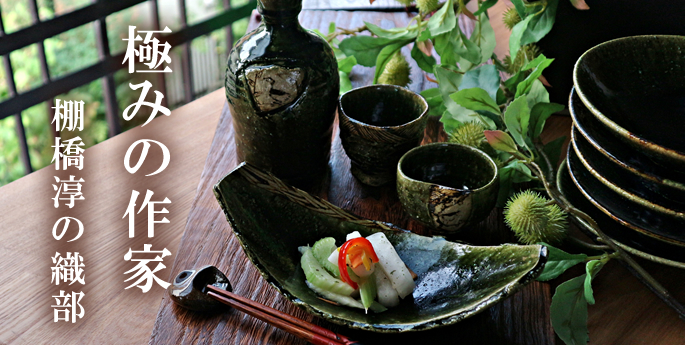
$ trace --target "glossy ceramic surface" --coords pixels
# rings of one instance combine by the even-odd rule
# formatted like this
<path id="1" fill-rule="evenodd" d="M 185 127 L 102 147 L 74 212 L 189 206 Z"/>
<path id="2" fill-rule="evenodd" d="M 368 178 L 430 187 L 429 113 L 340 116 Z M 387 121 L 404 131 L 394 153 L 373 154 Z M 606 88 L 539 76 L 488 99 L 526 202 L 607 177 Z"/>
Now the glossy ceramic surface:
<path id="1" fill-rule="evenodd" d="M 339 105 L 340 137 L 344 149 L 351 161 L 351 173 L 364 184 L 375 186 L 383 185 L 394 181 L 397 163 L 404 153 L 419 145 L 423 138 L 428 116 L 428 105 L 423 97 L 407 89 L 393 85 L 372 85 L 351 90 L 340 96 Z"/>
<path id="2" fill-rule="evenodd" d="M 487 217 L 495 205 L 499 189 L 498 167 L 491 158 L 482 151 L 469 146 L 451 143 L 434 143 L 415 148 L 406 153 L 399 161 L 397 169 L 397 190 L 400 201 L 410 216 L 427 226 L 434 228 L 438 233 L 451 234 L 475 224 Z"/>
<path id="3" fill-rule="evenodd" d="M 225 84 L 226 94 L 234 124 L 236 149 L 239 161 L 247 161 L 272 172 L 291 183 L 304 187 L 323 177 L 328 169 L 332 132 L 339 89 L 339 79 L 336 59 L 328 43 L 317 35 L 302 28 L 297 19 L 301 6 L 301 0 L 259 0 L 259 10 L 262 15 L 262 24 L 239 40 L 229 54 Z"/>
<path id="4" fill-rule="evenodd" d="M 596 179 L 615 192 L 636 203 L 663 213 L 678 217 L 685 218 L 684 210 L 685 212 L 685 193 L 679 196 L 675 194 L 673 200 L 659 192 L 659 186 L 651 181 L 642 179 L 637 176 L 627 172 L 606 159 L 602 154 L 598 152 L 574 129 L 572 132 L 572 138 L 571 142 L 576 155 L 584 166 Z"/>
<path id="5" fill-rule="evenodd" d="M 590 111 L 606 126 L 619 135 L 621 139 L 648 155 L 659 163 L 667 167 L 685 171 L 685 99 L 685 53 L 685 36 L 654 36 L 625 37 L 603 43 L 589 50 L 580 57 L 574 69 L 574 84 L 580 98 Z"/>
<path id="6" fill-rule="evenodd" d="M 595 178 L 584 166 L 573 149 L 570 146 L 567 157 L 570 174 L 574 182 L 589 201 L 607 215 L 625 226 L 625 231 L 634 231 L 664 242 L 685 247 L 685 219 L 662 213 L 652 207 L 639 204 L 621 194 L 614 191 Z"/>
<path id="7" fill-rule="evenodd" d="M 614 240 L 619 246 L 630 253 L 648 260 L 680 268 L 685 268 L 685 251 L 682 247 L 657 240 L 653 238 L 627 228 L 598 209 L 589 201 L 573 182 L 566 161 L 560 165 L 557 175 L 557 184 L 561 192 L 573 205 L 589 215 L 596 221 L 604 233 Z M 594 236 L 598 235 L 590 227 L 584 226 L 581 228 L 589 235 Z"/>
<path id="8" fill-rule="evenodd" d="M 685 174 L 676 170 L 664 168 L 651 161 L 646 155 L 620 140 L 589 111 L 582 102 L 576 92 L 572 89 L 569 104 L 569 109 L 574 121 L 574 126 L 586 141 L 608 159 L 625 170 L 641 178 L 655 183 L 654 189 L 668 197 L 677 201 L 685 190 Z"/>
<path id="9" fill-rule="evenodd" d="M 218 200 L 234 232 L 248 257 L 265 278 L 270 283 L 292 302 L 313 314 L 332 322 L 355 328 L 379 332 L 417 331 L 452 324 L 479 312 L 512 294 L 519 288 L 533 279 L 542 271 L 548 252 L 544 246 L 503 245 L 492 247 L 479 247 L 450 242 L 438 237 L 424 237 L 397 228 L 390 224 L 359 218 L 319 198 L 285 184 L 279 179 L 244 162 L 222 179 L 214 188 Z M 312 244 L 323 237 L 332 236 L 341 245 L 347 233 L 358 230 L 364 237 L 379 231 L 384 232 L 403 260 L 418 275 L 416 290 L 396 307 L 377 314 L 331 304 L 322 300 L 305 285 L 305 277 L 300 266 L 299 246 Z"/>

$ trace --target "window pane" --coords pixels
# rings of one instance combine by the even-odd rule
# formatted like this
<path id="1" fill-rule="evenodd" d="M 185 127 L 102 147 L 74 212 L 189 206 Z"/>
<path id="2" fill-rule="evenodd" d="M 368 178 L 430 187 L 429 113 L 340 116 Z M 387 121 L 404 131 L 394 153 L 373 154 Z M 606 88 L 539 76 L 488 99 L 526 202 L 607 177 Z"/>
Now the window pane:
<path id="1" fill-rule="evenodd" d="M 150 2 L 144 2 L 137 5 L 112 14 L 106 18 L 107 30 L 111 54 L 116 55 L 125 51 L 127 42 L 123 39 L 128 37 L 128 29 L 129 25 L 136 26 L 136 30 L 152 30 L 152 8 Z"/>
<path id="2" fill-rule="evenodd" d="M 98 62 L 99 61 L 95 39 L 95 35 L 94 28 L 91 22 L 45 40 L 45 50 L 51 77 L 57 78 L 76 71 L 80 70 Z M 78 44 L 73 43 L 78 42 Z"/>
<path id="3" fill-rule="evenodd" d="M 37 55 L 37 45 L 34 44 L 10 53 L 10 58 L 13 69 L 15 84 L 19 93 L 27 91 L 42 85 L 42 79 L 40 75 L 40 67 Z"/>
<path id="4" fill-rule="evenodd" d="M 8 34 L 14 32 L 29 26 L 33 23 L 29 9 L 28 2 L 30 0 L 0 0 L 0 7 L 2 10 L 2 16 L 5 32 Z"/>

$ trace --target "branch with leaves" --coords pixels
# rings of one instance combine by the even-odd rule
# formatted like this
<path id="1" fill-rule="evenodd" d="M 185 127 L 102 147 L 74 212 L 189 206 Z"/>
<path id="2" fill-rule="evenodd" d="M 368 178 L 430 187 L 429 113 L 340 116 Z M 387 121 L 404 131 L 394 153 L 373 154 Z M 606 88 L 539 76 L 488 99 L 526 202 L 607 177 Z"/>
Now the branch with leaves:
<path id="1" fill-rule="evenodd" d="M 552 298 L 551 319 L 555 331 L 566 344 L 584 344 L 588 342 L 587 321 L 587 305 L 595 303 L 591 282 L 608 261 L 618 258 L 636 276 L 680 315 L 685 318 L 685 308 L 623 250 L 604 234 L 593 219 L 573 206 L 560 192 L 555 182 L 555 166 L 562 154 L 563 137 L 543 145 L 540 138 L 548 117 L 564 109 L 563 105 L 550 102 L 543 71 L 555 60 L 542 55 L 535 44 L 553 28 L 558 0 L 512 0 L 513 6 L 504 16 L 505 24 L 511 31 L 508 56 L 501 61 L 494 55 L 495 35 L 487 12 L 498 0 L 478 0 L 478 9 L 473 13 L 465 5 L 468 0 L 450 0 L 440 3 L 436 0 L 417 0 L 418 14 L 404 27 L 385 29 L 370 23 L 355 29 L 337 28 L 332 22 L 327 34 L 318 33 L 332 45 L 338 61 L 342 93 L 352 89 L 349 74 L 356 64 L 375 68 L 374 83 L 391 83 L 405 87 L 409 82 L 409 66 L 400 50 L 407 45 L 412 45 L 410 54 L 427 79 L 437 83 L 438 87 L 425 90 L 421 93 L 430 106 L 430 114 L 439 117 L 451 141 L 479 148 L 491 156 L 499 166 L 500 188 L 497 206 L 505 206 L 505 220 L 522 243 L 541 243 L 549 247 L 550 256 L 539 280 L 553 280 L 569 268 L 581 263 L 585 264 L 585 274 L 560 284 Z M 568 235 L 567 214 L 577 223 L 597 234 L 596 245 Z M 553 247 L 567 241 L 591 254 L 569 254 Z M 529 190 L 515 194 L 516 187 L 525 182 L 542 187 L 549 199 Z M 469 35 L 457 24 L 466 17 L 474 21 L 474 29 Z M 584 0 L 570 0 L 577 9 L 589 9 Z M 413 0 L 402 0 L 403 5 L 410 5 Z"/>

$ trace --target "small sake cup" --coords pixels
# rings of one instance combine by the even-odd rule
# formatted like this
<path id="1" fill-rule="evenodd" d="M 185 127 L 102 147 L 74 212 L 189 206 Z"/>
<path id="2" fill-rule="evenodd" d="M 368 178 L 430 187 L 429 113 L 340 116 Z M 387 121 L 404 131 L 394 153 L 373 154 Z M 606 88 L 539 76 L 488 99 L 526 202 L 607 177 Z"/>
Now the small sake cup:
<path id="1" fill-rule="evenodd" d="M 496 202 L 499 189 L 498 168 L 494 161 L 483 151 L 469 146 L 451 143 L 434 143 L 415 148 L 406 153 L 400 160 L 397 167 L 397 190 L 400 201 L 409 215 L 424 225 L 433 228 L 436 233 L 450 235 L 479 222 L 489 215 Z"/>
<path id="2" fill-rule="evenodd" d="M 393 85 L 373 85 L 350 90 L 339 97 L 339 116 L 340 136 L 343 147 L 351 162 L 351 173 L 364 184 L 374 186 L 379 186 L 395 181 L 397 163 L 404 153 L 419 145 L 423 137 L 427 121 L 428 105 L 423 97 L 407 89 Z"/>

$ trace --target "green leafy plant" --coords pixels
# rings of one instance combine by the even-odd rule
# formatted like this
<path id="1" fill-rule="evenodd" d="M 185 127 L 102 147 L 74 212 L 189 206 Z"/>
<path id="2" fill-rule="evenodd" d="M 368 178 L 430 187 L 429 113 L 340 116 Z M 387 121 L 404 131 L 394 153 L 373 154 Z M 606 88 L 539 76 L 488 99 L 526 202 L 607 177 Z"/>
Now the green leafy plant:
<path id="1" fill-rule="evenodd" d="M 440 3 L 417 1 L 419 12 L 405 27 L 387 29 L 368 23 L 357 29 L 330 28 L 325 38 L 333 45 L 341 71 L 341 93 L 350 89 L 349 74 L 355 64 L 375 68 L 374 84 L 393 78 L 380 78 L 404 46 L 411 45 L 411 56 L 428 79 L 437 83 L 438 87 L 425 90 L 421 93 L 428 102 L 431 116 L 439 116 L 450 141 L 478 147 L 492 156 L 499 166 L 500 190 L 497 204 L 501 207 L 510 202 L 505 212 L 507 222 L 522 242 L 553 241 L 557 243 L 570 242 L 596 255 L 570 254 L 545 243 L 551 253 L 539 280 L 554 279 L 571 267 L 584 262 L 586 266 L 585 274 L 561 283 L 553 296 L 551 307 L 551 322 L 557 334 L 567 344 L 584 344 L 588 342 L 587 319 L 587 305 L 595 303 L 591 281 L 609 260 L 616 258 L 625 262 L 638 277 L 681 315 L 685 317 L 685 308 L 667 294 L 665 289 L 598 228 L 594 220 L 570 204 L 559 191 L 555 183 L 554 167 L 560 158 L 564 137 L 544 144 L 540 138 L 547 120 L 551 115 L 564 109 L 563 105 L 550 102 L 543 73 L 554 60 L 542 54 L 536 43 L 552 29 L 559 0 L 542 0 L 534 1 L 512 0 L 513 5 L 504 18 L 511 31 L 508 56 L 501 60 L 494 54 L 495 36 L 487 12 L 498 0 L 478 0 L 478 8 L 474 13 L 465 6 L 466 0 L 447 0 Z M 566 233 L 568 216 L 577 223 L 598 233 L 598 245 L 585 242 Z M 550 200 L 528 190 L 510 200 L 516 189 L 524 182 L 537 188 L 543 187 Z M 459 20 L 473 20 L 474 30 L 469 34 L 460 28 Z M 570 0 L 577 9 L 589 9 L 584 0 Z M 370 35 L 358 35 L 368 31 Z"/>

